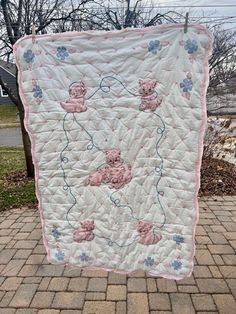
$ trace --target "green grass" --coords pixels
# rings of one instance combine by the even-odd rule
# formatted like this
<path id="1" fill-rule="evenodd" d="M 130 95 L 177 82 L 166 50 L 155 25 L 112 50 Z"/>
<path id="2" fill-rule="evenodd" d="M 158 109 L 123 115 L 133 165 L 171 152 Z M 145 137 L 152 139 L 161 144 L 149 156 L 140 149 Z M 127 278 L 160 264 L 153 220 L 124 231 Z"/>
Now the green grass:
<path id="1" fill-rule="evenodd" d="M 22 186 L 14 186 L 3 189 L 2 188 L 0 184 L 1 191 L 0 194 L 0 210 L 3 210 L 8 208 L 25 205 L 35 203 L 35 190 L 34 183 L 30 182 L 31 183 L 27 183 L 20 185 Z"/>
<path id="2" fill-rule="evenodd" d="M 0 147 L 0 178 L 5 174 L 10 172 L 13 171 L 25 170 L 26 168 L 23 148 L 9 147 Z"/>
<path id="3" fill-rule="evenodd" d="M 0 105 L 0 127 L 11 126 L 9 127 L 18 126 L 19 124 L 19 120 L 16 119 L 16 114 L 18 111 L 18 109 L 13 105 Z"/>
<path id="4" fill-rule="evenodd" d="M 5 174 L 9 174 L 13 173 L 17 171 L 22 171 L 26 169 L 25 164 L 24 153 L 22 148 L 0 147 L 0 210 L 3 210 L 12 207 L 29 204 L 35 203 L 36 199 L 35 192 L 35 188 L 34 181 L 20 182 L 7 183 L 4 177 Z"/>

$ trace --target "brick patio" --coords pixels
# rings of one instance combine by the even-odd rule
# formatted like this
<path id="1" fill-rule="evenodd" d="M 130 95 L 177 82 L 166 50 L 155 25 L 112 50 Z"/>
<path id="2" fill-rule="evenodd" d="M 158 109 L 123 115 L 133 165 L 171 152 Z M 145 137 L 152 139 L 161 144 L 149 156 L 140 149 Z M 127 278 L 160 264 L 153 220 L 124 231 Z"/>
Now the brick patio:
<path id="1" fill-rule="evenodd" d="M 61 266 L 49 265 L 46 259 L 41 233 L 41 226 L 38 211 L 34 209 L 14 209 L 0 213 L 0 314 L 29 314 L 34 313 L 47 314 L 68 313 L 97 314 L 144 314 L 148 313 L 185 314 L 189 313 L 210 314 L 216 313 L 225 314 L 236 314 L 236 306 L 236 197 L 227 197 L 201 198 L 200 203 L 200 218 L 196 236 L 197 247 L 194 272 L 190 278 L 178 281 L 149 277 L 143 271 L 139 271 L 129 276 L 120 275 L 103 271 L 93 271 L 65 268 Z"/>

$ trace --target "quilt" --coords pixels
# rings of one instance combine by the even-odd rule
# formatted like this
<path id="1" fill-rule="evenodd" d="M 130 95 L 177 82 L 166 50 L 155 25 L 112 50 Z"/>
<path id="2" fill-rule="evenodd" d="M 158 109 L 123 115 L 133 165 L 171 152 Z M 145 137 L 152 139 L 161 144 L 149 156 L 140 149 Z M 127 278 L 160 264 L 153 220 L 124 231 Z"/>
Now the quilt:
<path id="1" fill-rule="evenodd" d="M 121 273 L 128 273 L 142 269 L 150 275 L 174 279 L 180 279 L 191 275 L 195 250 L 194 240 L 196 224 L 198 220 L 198 204 L 197 197 L 200 181 L 200 171 L 206 115 L 205 97 L 208 84 L 208 59 L 211 52 L 212 40 L 211 34 L 203 27 L 198 25 L 189 25 L 186 34 L 183 25 L 177 24 L 140 29 L 129 29 L 107 32 L 91 31 L 31 36 L 20 39 L 14 46 L 14 54 L 19 73 L 18 78 L 20 94 L 25 110 L 25 125 L 31 140 L 36 179 L 36 190 L 41 217 L 44 243 L 50 263 L 94 269 L 100 268 Z"/>

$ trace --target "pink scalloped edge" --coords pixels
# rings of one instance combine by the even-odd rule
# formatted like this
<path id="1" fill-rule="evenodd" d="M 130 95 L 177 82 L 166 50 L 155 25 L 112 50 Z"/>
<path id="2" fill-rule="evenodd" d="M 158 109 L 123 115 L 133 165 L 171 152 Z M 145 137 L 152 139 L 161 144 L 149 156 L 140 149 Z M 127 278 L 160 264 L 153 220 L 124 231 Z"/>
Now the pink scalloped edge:
<path id="1" fill-rule="evenodd" d="M 174 28 L 179 29 L 183 29 L 185 24 L 166 24 L 168 25 L 163 25 L 144 28 L 128 28 L 121 30 L 116 30 L 107 32 L 101 31 L 70 32 L 54 34 L 37 35 L 35 36 L 29 35 L 19 39 L 13 46 L 13 53 L 15 57 L 18 70 L 18 76 L 19 94 L 23 104 L 25 112 L 24 122 L 25 128 L 29 135 L 31 143 L 31 149 L 32 157 L 35 169 L 35 185 L 36 183 L 35 192 L 39 203 L 38 208 L 39 208 L 43 234 L 43 242 L 46 249 L 48 262 L 52 264 L 49 246 L 45 236 L 45 221 L 42 206 L 42 200 L 38 182 L 39 176 L 39 170 L 37 160 L 35 154 L 35 141 L 30 126 L 28 118 L 29 118 L 29 108 L 23 92 L 22 81 L 22 69 L 16 51 L 18 47 L 24 40 L 48 37 L 54 39 L 65 37 L 75 37 L 87 35 L 92 36 L 104 36 L 102 35 L 110 36 L 114 34 L 120 34 L 132 32 L 139 32 L 144 33 L 153 30 L 164 32 Z M 193 244 L 191 258 L 191 265 L 189 273 L 182 276 L 181 275 L 172 275 L 165 273 L 156 274 L 151 271 L 145 271 L 148 275 L 156 277 L 163 277 L 167 279 L 180 280 L 191 276 L 194 264 L 193 259 L 195 255 L 195 237 L 196 229 L 199 217 L 198 193 L 200 186 L 200 171 L 202 160 L 204 134 L 207 121 L 206 100 L 206 94 L 209 83 L 209 69 L 208 60 L 212 52 L 213 35 L 203 26 L 199 25 L 189 24 L 188 28 L 195 28 L 204 33 L 208 36 L 209 42 L 208 46 L 205 51 L 204 62 L 204 78 L 200 101 L 201 101 L 202 117 L 202 122 L 199 131 L 200 132 L 198 140 L 198 159 L 196 163 L 195 172 L 196 183 L 194 199 L 195 209 L 195 215 L 193 227 L 193 238 L 192 236 Z M 100 267 L 94 267 L 82 267 L 86 270 L 102 270 L 127 275 L 139 270 L 139 269 L 132 271 L 122 271 L 115 269 Z M 64 265 L 72 269 L 81 267 L 65 263 L 57 263 L 57 265 Z"/>
<path id="2" fill-rule="evenodd" d="M 195 218 L 193 228 L 193 245 L 191 257 L 192 262 L 190 270 L 187 277 L 190 277 L 193 271 L 194 263 L 193 259 L 194 259 L 196 249 L 195 240 L 196 229 L 199 219 L 199 211 L 198 196 L 198 192 L 200 187 L 201 179 L 200 171 L 202 162 L 203 148 L 204 136 L 207 123 L 207 113 L 206 98 L 207 90 L 209 83 L 209 68 L 208 59 L 212 53 L 213 41 L 213 35 L 205 28 L 205 32 L 208 37 L 209 41 L 208 46 L 205 51 L 204 62 L 204 76 L 203 85 L 200 96 L 201 105 L 202 113 L 202 120 L 199 132 L 200 134 L 198 140 L 198 160 L 196 164 L 195 171 L 196 184 L 195 191 L 194 199 L 195 209 Z"/>

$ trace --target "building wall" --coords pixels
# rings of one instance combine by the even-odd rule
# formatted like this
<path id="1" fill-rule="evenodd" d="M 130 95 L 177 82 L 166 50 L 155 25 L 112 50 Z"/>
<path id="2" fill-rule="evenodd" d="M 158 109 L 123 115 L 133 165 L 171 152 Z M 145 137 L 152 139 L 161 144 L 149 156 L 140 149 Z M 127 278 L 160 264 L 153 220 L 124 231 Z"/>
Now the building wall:
<path id="1" fill-rule="evenodd" d="M 16 84 L 16 80 L 15 76 L 14 76 L 8 72 L 0 66 L 0 75 L 3 81 L 6 82 L 8 87 L 12 90 L 15 95 L 17 90 Z M 2 90 L 0 90 L 0 105 L 9 105 L 13 104 L 9 97 L 2 97 Z"/>

